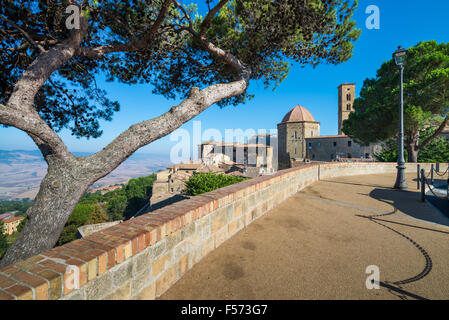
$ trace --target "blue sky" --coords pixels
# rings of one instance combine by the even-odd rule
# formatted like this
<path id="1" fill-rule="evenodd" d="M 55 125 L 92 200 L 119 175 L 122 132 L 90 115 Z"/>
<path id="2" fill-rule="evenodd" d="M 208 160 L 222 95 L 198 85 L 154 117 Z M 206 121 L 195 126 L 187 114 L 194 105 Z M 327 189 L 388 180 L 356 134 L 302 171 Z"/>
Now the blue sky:
<path id="1" fill-rule="evenodd" d="M 389 60 L 399 44 L 405 47 L 413 46 L 420 41 L 435 40 L 442 42 L 449 42 L 449 0 L 433 0 L 426 2 L 415 0 L 360 0 L 355 17 L 358 28 L 362 29 L 362 35 L 355 44 L 354 57 L 347 62 L 337 66 L 331 65 L 321 65 L 314 69 L 310 67 L 301 68 L 298 64 L 292 67 L 289 75 L 276 91 L 264 90 L 263 85 L 252 83 L 249 90 L 255 94 L 255 98 L 246 104 L 222 109 L 215 105 L 193 119 L 201 122 L 202 131 L 214 127 L 223 133 L 226 128 L 256 129 L 276 129 L 276 125 L 291 108 L 299 104 L 310 110 L 317 121 L 321 121 L 321 135 L 337 134 L 337 88 L 339 84 L 346 82 L 356 83 L 356 90 L 358 94 L 365 78 L 374 76 L 383 61 Z M 103 135 L 99 139 L 76 139 L 67 131 L 60 132 L 61 136 L 71 152 L 94 152 L 100 150 L 115 137 L 134 123 L 157 116 L 171 108 L 177 102 L 152 95 L 152 88 L 147 85 L 137 85 L 131 86 L 114 83 L 106 83 L 100 79 L 99 83 L 101 87 L 108 91 L 110 98 L 120 101 L 121 111 L 116 113 L 112 122 L 102 122 Z M 0 149 L 10 149 L 38 150 L 31 139 L 25 133 L 13 128 L 0 128 Z M 177 143 L 165 137 L 139 150 L 138 152 L 168 155 L 172 146 Z M 369 5 L 377 5 L 380 10 L 380 30 L 369 30 L 364 26 L 368 15 L 364 12 Z M 192 120 L 181 127 L 192 132 L 193 120 Z"/>

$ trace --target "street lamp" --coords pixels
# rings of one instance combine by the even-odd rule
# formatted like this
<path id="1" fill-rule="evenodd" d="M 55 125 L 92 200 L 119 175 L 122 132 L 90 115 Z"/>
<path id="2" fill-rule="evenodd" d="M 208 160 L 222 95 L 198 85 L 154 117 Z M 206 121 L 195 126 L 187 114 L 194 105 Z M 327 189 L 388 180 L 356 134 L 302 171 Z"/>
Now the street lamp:
<path id="1" fill-rule="evenodd" d="M 397 173 L 397 177 L 396 182 L 394 188 L 404 190 L 408 188 L 405 178 L 405 172 L 404 147 L 404 137 L 403 114 L 403 75 L 405 59 L 407 54 L 407 50 L 399 46 L 397 50 L 392 54 L 396 64 L 400 67 L 400 93 L 399 116 L 399 123 L 398 146 Z"/>

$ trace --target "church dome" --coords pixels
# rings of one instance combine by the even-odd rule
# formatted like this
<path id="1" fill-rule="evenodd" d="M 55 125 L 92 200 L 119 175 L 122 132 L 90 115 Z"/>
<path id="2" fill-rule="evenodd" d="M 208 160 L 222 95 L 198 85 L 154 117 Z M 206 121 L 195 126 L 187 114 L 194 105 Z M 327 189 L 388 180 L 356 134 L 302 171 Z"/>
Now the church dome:
<path id="1" fill-rule="evenodd" d="M 282 121 L 282 123 L 291 122 L 316 122 L 310 111 L 303 107 L 298 105 L 289 111 L 285 116 Z"/>

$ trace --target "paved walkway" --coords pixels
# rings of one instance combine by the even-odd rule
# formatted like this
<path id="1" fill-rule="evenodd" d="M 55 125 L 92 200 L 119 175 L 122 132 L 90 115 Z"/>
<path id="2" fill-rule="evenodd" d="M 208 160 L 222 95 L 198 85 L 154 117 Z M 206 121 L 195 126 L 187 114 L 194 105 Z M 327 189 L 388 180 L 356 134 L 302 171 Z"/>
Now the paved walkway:
<path id="1" fill-rule="evenodd" d="M 407 176 L 409 191 L 397 191 L 390 188 L 396 178 L 392 174 L 337 178 L 319 182 L 292 197 L 250 225 L 209 254 L 163 295 L 160 299 L 449 299 L 449 219 L 439 214 L 427 204 L 420 202 L 413 174 Z M 364 272 L 369 265 L 379 266 L 381 286 L 379 290 L 367 290 L 365 284 L 368 275 Z"/>

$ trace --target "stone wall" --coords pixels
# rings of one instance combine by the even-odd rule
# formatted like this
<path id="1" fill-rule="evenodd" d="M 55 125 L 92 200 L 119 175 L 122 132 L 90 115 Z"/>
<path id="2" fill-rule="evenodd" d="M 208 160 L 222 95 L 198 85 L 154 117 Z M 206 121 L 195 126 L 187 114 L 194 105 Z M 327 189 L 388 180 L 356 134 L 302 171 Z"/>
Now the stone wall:
<path id="1" fill-rule="evenodd" d="M 373 154 L 381 152 L 381 144 L 371 144 L 368 146 L 362 146 L 354 141 L 352 138 L 345 136 L 321 136 L 323 137 L 308 138 L 306 139 L 307 149 L 307 157 L 313 161 L 329 161 L 336 160 L 336 157 L 343 158 L 351 158 L 355 159 L 366 158 L 366 156 L 371 159 L 375 158 Z"/>
<path id="2" fill-rule="evenodd" d="M 394 172 L 396 164 L 390 163 L 331 163 L 322 165 L 314 164 L 307 167 L 286 169 L 270 176 L 264 176 L 249 180 L 179 202 L 100 231 L 83 238 L 45 252 L 0 270 L 0 299 L 154 299 L 162 294 L 207 254 L 222 244 L 226 240 L 293 194 L 321 179 L 342 176 Z M 79 288 L 73 288 L 73 279 L 75 274 L 79 274 Z M 407 171 L 416 173 L 416 164 L 407 164 Z"/>

